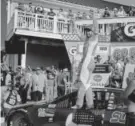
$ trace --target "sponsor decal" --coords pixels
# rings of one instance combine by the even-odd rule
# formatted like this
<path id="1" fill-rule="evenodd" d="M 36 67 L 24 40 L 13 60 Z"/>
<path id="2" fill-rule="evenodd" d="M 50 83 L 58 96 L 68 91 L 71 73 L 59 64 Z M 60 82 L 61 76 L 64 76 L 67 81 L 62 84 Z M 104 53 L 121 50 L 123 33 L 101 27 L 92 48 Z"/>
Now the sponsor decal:
<path id="1" fill-rule="evenodd" d="M 127 115 L 123 112 L 118 111 L 114 111 L 111 116 L 110 121 L 110 123 L 118 123 L 125 124 L 126 116 Z"/>
<path id="2" fill-rule="evenodd" d="M 38 111 L 38 117 L 53 117 L 54 115 L 54 110 L 51 110 L 47 108 L 46 109 L 44 108 L 39 108 Z"/>
<path id="3" fill-rule="evenodd" d="M 135 23 L 130 23 L 132 24 L 127 24 L 124 29 L 125 34 L 129 37 L 131 37 L 135 38 Z"/>
<path id="4" fill-rule="evenodd" d="M 100 82 L 102 80 L 102 76 L 100 75 L 95 75 L 93 78 L 93 80 L 97 81 L 95 82 Z"/>
<path id="5" fill-rule="evenodd" d="M 70 48 L 69 51 L 70 55 L 75 56 L 77 53 L 77 48 L 78 47 L 74 46 Z"/>
<path id="6" fill-rule="evenodd" d="M 56 106 L 56 104 L 50 104 L 49 103 L 48 108 L 55 108 Z"/>
<path id="7" fill-rule="evenodd" d="M 45 117 L 46 115 L 45 108 L 39 108 L 38 111 L 38 117 Z"/>

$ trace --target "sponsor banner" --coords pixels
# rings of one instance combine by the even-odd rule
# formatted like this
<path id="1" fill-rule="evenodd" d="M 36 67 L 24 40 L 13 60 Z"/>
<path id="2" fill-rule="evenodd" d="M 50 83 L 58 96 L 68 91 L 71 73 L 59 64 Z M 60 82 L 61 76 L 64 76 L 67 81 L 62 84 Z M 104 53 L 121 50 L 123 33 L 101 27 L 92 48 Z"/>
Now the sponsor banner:
<path id="1" fill-rule="evenodd" d="M 78 55 L 78 47 L 81 45 L 83 45 L 83 42 L 74 42 L 70 41 L 72 42 L 66 41 L 64 41 L 66 49 L 67 49 L 67 51 L 71 64 L 73 61 L 75 56 Z"/>
<path id="2" fill-rule="evenodd" d="M 108 86 L 109 80 L 110 73 L 97 74 L 93 73 L 91 77 L 91 81 L 90 84 L 91 82 L 91 87 L 94 88 L 104 88 L 107 84 Z"/>
<path id="3" fill-rule="evenodd" d="M 111 49 L 111 55 L 114 60 L 120 59 L 124 59 L 127 58 L 133 63 L 135 63 L 135 46 L 127 46 L 126 44 L 126 47 L 123 43 L 123 46 L 112 46 Z"/>
<path id="4" fill-rule="evenodd" d="M 100 55 L 101 59 L 100 63 L 102 64 L 108 60 L 109 52 L 110 54 L 110 49 L 109 45 L 105 44 L 107 45 L 98 45 L 96 50 L 95 55 L 96 56 Z"/>
<path id="5" fill-rule="evenodd" d="M 64 41 L 67 51 L 70 61 L 72 65 L 72 78 L 73 76 L 72 81 L 74 82 L 76 79 L 79 72 L 78 67 L 82 58 L 83 48 L 83 42 L 74 42 Z"/>
<path id="6" fill-rule="evenodd" d="M 124 26 L 121 24 L 117 24 L 114 26 L 115 25 L 111 25 L 113 26 L 115 30 L 114 29 L 111 33 L 111 42 L 135 42 L 135 21 L 134 23 L 130 23 L 125 26 Z"/>

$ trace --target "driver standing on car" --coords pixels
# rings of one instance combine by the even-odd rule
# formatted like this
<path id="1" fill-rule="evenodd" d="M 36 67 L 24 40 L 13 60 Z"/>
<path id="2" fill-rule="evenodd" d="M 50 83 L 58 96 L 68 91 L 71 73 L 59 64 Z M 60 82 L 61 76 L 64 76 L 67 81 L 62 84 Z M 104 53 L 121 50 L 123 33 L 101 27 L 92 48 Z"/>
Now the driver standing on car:
<path id="1" fill-rule="evenodd" d="M 95 67 L 95 63 L 94 56 L 95 52 L 98 42 L 98 25 L 94 15 L 93 16 L 93 28 L 91 27 L 85 27 L 86 37 L 82 34 L 84 33 L 80 33 L 76 27 L 76 31 L 77 31 L 80 37 L 84 42 L 83 54 L 83 58 L 81 62 L 80 67 L 81 69 L 80 70 L 79 81 L 80 79 L 82 83 L 78 91 L 78 95 L 77 99 L 76 106 L 71 107 L 74 108 L 82 108 L 84 99 L 85 94 L 86 95 L 86 99 L 87 109 L 89 109 L 93 107 L 93 100 L 92 89 L 90 85 L 90 81 L 92 73 Z M 76 26 L 75 23 L 74 26 Z"/>

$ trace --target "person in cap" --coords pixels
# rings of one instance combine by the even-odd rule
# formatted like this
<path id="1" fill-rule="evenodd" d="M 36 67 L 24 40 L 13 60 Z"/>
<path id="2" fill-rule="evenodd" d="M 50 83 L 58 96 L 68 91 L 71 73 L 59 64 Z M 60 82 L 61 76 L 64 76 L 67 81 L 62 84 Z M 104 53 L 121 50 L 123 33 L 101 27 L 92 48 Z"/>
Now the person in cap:
<path id="1" fill-rule="evenodd" d="M 77 29 L 77 25 L 74 23 L 75 28 L 78 35 L 82 41 L 84 41 L 83 53 L 83 57 L 81 62 L 79 66 L 80 70 L 79 71 L 80 74 L 78 74 L 78 80 L 81 80 L 81 86 L 79 87 L 77 99 L 76 104 L 77 105 L 72 108 L 81 108 L 83 105 L 84 100 L 84 96 L 86 96 L 86 101 L 87 107 L 88 109 L 92 108 L 94 103 L 93 102 L 92 87 L 91 89 L 90 79 L 93 71 L 95 67 L 95 63 L 94 58 L 95 51 L 98 43 L 98 26 L 97 21 L 95 17 L 95 15 L 93 15 L 93 26 L 87 27 L 89 26 L 85 26 L 84 28 L 86 35 L 86 36 Z"/>
<path id="2" fill-rule="evenodd" d="M 55 82 L 56 72 L 54 68 L 54 66 L 51 67 L 53 68 L 48 67 L 47 70 L 47 101 L 53 101 L 54 97 L 54 88 L 56 83 Z"/>
<path id="3" fill-rule="evenodd" d="M 58 87 L 57 85 L 58 98 L 59 97 L 60 97 L 64 95 L 65 95 L 65 93 L 66 85 L 69 84 L 69 74 L 67 73 L 69 73 L 67 68 L 64 68 L 62 73 L 59 74 L 57 78 Z"/>
<path id="4" fill-rule="evenodd" d="M 31 79 L 31 83 L 32 93 L 32 97 L 34 101 L 38 101 L 42 100 L 42 96 L 45 91 L 44 91 L 47 85 L 47 81 L 45 76 L 42 72 L 40 67 L 37 67 L 36 70 L 36 74 L 33 75 Z"/>

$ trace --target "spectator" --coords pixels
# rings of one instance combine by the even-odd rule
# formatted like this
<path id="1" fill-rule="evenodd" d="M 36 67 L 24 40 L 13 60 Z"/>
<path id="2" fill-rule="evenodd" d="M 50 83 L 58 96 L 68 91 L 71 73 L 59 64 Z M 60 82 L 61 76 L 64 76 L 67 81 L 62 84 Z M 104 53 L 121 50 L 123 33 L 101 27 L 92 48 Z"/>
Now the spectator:
<path id="1" fill-rule="evenodd" d="M 15 78 L 15 84 L 19 86 L 20 86 L 20 82 L 22 75 L 21 71 L 22 73 L 22 69 L 19 65 L 16 69 Z"/>
<path id="2" fill-rule="evenodd" d="M 54 91 L 55 83 L 55 79 L 56 73 L 54 72 L 57 72 L 53 70 L 55 69 L 52 69 L 48 68 L 47 71 L 47 76 L 48 80 L 47 87 L 47 101 L 53 101 L 54 97 Z"/>
<path id="3" fill-rule="evenodd" d="M 74 16 L 74 15 L 71 9 L 70 8 L 67 15 L 67 19 L 72 20 L 73 20 Z"/>
<path id="4" fill-rule="evenodd" d="M 29 88 L 28 95 L 32 96 L 31 97 L 31 100 L 34 101 L 35 100 L 36 101 L 34 96 L 35 94 L 34 93 L 36 89 L 35 88 L 37 75 L 36 73 L 36 69 L 34 69 L 32 70 L 31 83 Z"/>
<path id="5" fill-rule="evenodd" d="M 47 81 L 43 73 L 42 73 L 40 68 L 38 66 L 36 69 L 36 74 L 32 75 L 31 81 L 32 93 L 33 94 L 31 94 L 34 101 L 38 101 L 42 100 L 42 95 L 45 91 L 46 85 L 47 85 Z"/>
<path id="6" fill-rule="evenodd" d="M 44 18 L 47 18 L 48 14 L 46 13 L 48 13 L 44 8 L 43 11 Z"/>
<path id="7" fill-rule="evenodd" d="M 91 9 L 90 8 L 89 13 L 88 15 L 89 19 L 93 19 L 94 12 L 95 11 Z"/>
<path id="8" fill-rule="evenodd" d="M 112 17 L 118 17 L 118 9 L 116 8 L 113 9 Z"/>
<path id="9" fill-rule="evenodd" d="M 27 74 L 25 69 L 23 69 L 22 74 L 20 81 L 20 84 L 19 93 L 21 97 L 22 101 L 23 104 L 27 102 L 27 95 L 30 83 L 29 77 L 28 74 Z"/>
<path id="10" fill-rule="evenodd" d="M 107 8 L 106 6 L 104 12 L 103 17 L 110 17 L 110 14 L 108 6 Z"/>
<path id="11" fill-rule="evenodd" d="M 32 3 L 29 3 L 29 4 L 27 8 L 27 12 L 32 13 L 34 12 L 32 5 Z"/>
<path id="12" fill-rule="evenodd" d="M 73 23 L 74 15 L 72 11 L 73 10 L 69 10 L 67 15 L 68 23 L 68 27 L 67 25 L 68 29 L 68 33 L 73 33 L 74 31 L 73 27 L 74 29 Z"/>
<path id="13" fill-rule="evenodd" d="M 135 16 L 135 7 L 134 6 L 130 6 L 128 12 L 127 11 L 128 16 Z"/>
<path id="14" fill-rule="evenodd" d="M 56 15 L 53 10 L 54 9 L 50 8 L 50 12 L 48 12 L 49 19 L 52 19 L 50 20 L 54 19 L 55 14 Z"/>
<path id="15" fill-rule="evenodd" d="M 4 80 L 4 76 L 2 70 L 0 75 L 1 79 L 1 86 L 4 86 L 5 85 Z"/>
<path id="16" fill-rule="evenodd" d="M 11 71 L 7 71 L 7 74 L 5 80 L 5 85 L 8 86 L 6 85 L 11 85 L 12 83 Z"/>
<path id="17" fill-rule="evenodd" d="M 83 11 L 82 19 L 85 19 L 83 20 L 88 19 L 88 17 L 86 13 L 84 12 Z"/>
<path id="18" fill-rule="evenodd" d="M 68 70 L 66 67 L 64 70 L 63 68 L 63 73 L 60 73 L 57 78 L 58 85 L 57 89 L 58 93 L 58 97 L 60 97 L 64 95 L 65 93 L 65 88 L 67 83 L 68 85 L 69 80 L 68 82 L 69 78 L 68 80 L 68 75 L 67 74 Z"/>
<path id="19" fill-rule="evenodd" d="M 20 11 L 25 11 L 25 8 L 23 3 L 18 3 L 18 5 L 17 9 Z"/>
<path id="20" fill-rule="evenodd" d="M 115 88 L 120 88 L 122 85 L 122 79 L 123 73 L 120 68 L 120 64 L 118 62 L 115 66 L 113 73 L 112 71 L 111 82 L 111 86 Z"/>
<path id="21" fill-rule="evenodd" d="M 65 16 L 64 12 L 62 8 L 60 8 L 58 13 L 57 16 L 59 21 L 65 21 Z"/>
<path id="22" fill-rule="evenodd" d="M 119 18 L 120 17 L 125 17 L 126 15 L 125 11 L 123 7 L 124 6 L 120 6 L 120 7 L 117 14 Z"/>
<path id="23" fill-rule="evenodd" d="M 102 17 L 101 16 L 101 13 L 99 9 L 97 9 L 96 16 L 98 18 Z"/>
<path id="24" fill-rule="evenodd" d="M 76 20 L 78 20 L 82 19 L 82 16 L 80 12 L 78 12 L 76 16 Z"/>

